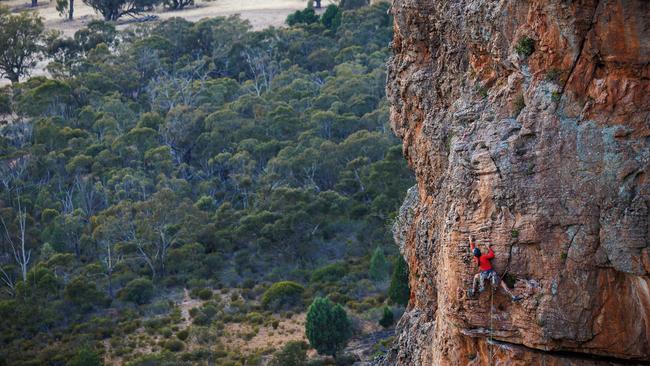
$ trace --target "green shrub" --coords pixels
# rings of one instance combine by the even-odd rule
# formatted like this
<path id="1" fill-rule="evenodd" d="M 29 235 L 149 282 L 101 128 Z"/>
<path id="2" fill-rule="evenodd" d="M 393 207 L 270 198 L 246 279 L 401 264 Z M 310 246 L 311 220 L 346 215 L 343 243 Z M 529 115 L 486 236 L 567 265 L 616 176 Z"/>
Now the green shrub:
<path id="1" fill-rule="evenodd" d="M 293 308 L 301 303 L 301 299 L 304 289 L 300 284 L 290 281 L 276 282 L 265 291 L 262 297 L 262 305 L 264 308 L 276 311 L 282 309 Z"/>
<path id="2" fill-rule="evenodd" d="M 264 316 L 261 314 L 257 312 L 252 312 L 246 315 L 246 321 L 252 324 L 262 324 L 264 321 Z"/>
<path id="3" fill-rule="evenodd" d="M 404 259 L 401 255 L 398 254 L 391 278 L 391 281 L 388 294 L 391 301 L 402 306 L 406 306 L 410 297 L 410 291 L 408 279 L 408 267 Z"/>
<path id="4" fill-rule="evenodd" d="M 340 26 L 341 22 L 342 11 L 340 10 L 338 6 L 334 4 L 331 4 L 327 6 L 325 11 L 321 17 L 321 22 L 326 28 L 335 30 Z"/>
<path id="5" fill-rule="evenodd" d="M 98 366 L 102 365 L 102 360 L 99 354 L 92 350 L 88 348 L 82 348 L 68 362 L 65 366 Z"/>
<path id="6" fill-rule="evenodd" d="M 314 23 L 319 21 L 319 16 L 315 14 L 314 8 L 307 8 L 301 11 L 299 10 L 291 14 L 286 18 L 286 23 L 290 26 L 298 24 L 307 24 Z"/>
<path id="7" fill-rule="evenodd" d="M 352 334 L 352 325 L 345 311 L 340 304 L 334 305 L 329 299 L 317 297 L 310 306 L 306 317 L 305 332 L 311 346 L 317 350 L 319 354 L 335 356 L 344 348 Z"/>
<path id="8" fill-rule="evenodd" d="M 308 345 L 304 342 L 300 341 L 291 341 L 285 344 L 281 350 L 275 353 L 269 365 L 270 366 L 302 366 L 306 365 L 307 358 L 306 351 L 308 349 Z"/>
<path id="9" fill-rule="evenodd" d="M 150 280 L 143 278 L 139 278 L 131 281 L 120 291 L 119 296 L 122 300 L 135 303 L 140 305 L 145 304 L 150 302 L 153 297 L 154 293 L 154 288 L 153 284 Z"/>
<path id="10" fill-rule="evenodd" d="M 208 288 L 202 288 L 198 293 L 198 297 L 202 300 L 206 300 L 206 301 L 212 298 L 213 294 L 212 290 Z"/>
<path id="11" fill-rule="evenodd" d="M 369 277 L 374 281 L 379 282 L 385 280 L 388 274 L 389 269 L 389 265 L 387 261 L 381 248 L 377 247 L 373 253 L 370 263 L 369 273 Z"/>
<path id="12" fill-rule="evenodd" d="M 519 40 L 515 46 L 515 49 L 518 54 L 523 57 L 527 57 L 529 56 L 534 52 L 535 48 L 535 41 L 531 38 L 527 36 L 522 36 Z"/>
<path id="13" fill-rule="evenodd" d="M 383 309 L 383 313 L 381 319 L 380 318 L 379 323 L 382 327 L 386 328 L 390 327 L 393 323 L 394 321 L 394 317 L 393 313 L 389 307 L 385 306 Z"/>
<path id="14" fill-rule="evenodd" d="M 189 332 L 186 328 L 185 330 L 181 330 L 176 333 L 176 336 L 179 340 L 184 341 L 188 338 L 189 334 Z"/>
<path id="15" fill-rule="evenodd" d="M 348 10 L 355 9 L 366 6 L 369 4 L 368 0 L 341 0 L 340 5 L 341 9 Z"/>
<path id="16" fill-rule="evenodd" d="M 172 352 L 178 352 L 182 351 L 185 347 L 185 343 L 180 340 L 175 339 L 171 339 L 164 342 L 163 345 L 164 348 Z"/>
<path id="17" fill-rule="evenodd" d="M 316 283 L 332 282 L 336 282 L 346 275 L 348 270 L 346 264 L 342 262 L 338 262 L 327 265 L 315 270 L 312 274 L 311 278 L 311 282 Z"/>

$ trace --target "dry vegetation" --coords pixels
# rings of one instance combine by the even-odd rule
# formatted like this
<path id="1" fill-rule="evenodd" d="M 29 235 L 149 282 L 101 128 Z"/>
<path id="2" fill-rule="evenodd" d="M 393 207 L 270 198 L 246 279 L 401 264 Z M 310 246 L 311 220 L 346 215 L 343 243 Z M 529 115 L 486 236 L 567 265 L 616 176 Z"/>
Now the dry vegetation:
<path id="1" fill-rule="evenodd" d="M 282 26 L 288 14 L 304 8 L 306 2 L 301 0 L 216 0 L 214 1 L 198 1 L 197 5 L 188 7 L 182 10 L 169 11 L 160 6 L 154 11 L 142 15 L 155 15 L 162 20 L 174 17 L 181 17 L 190 21 L 197 21 L 204 18 L 240 14 L 242 18 L 250 21 L 254 29 L 261 29 L 271 26 Z M 43 19 L 47 29 L 56 29 L 67 35 L 73 35 L 75 31 L 83 27 L 91 20 L 101 18 L 88 6 L 81 1 L 75 2 L 75 17 L 74 21 L 69 21 L 60 16 L 55 8 L 55 1 L 40 0 L 40 4 L 36 9 Z M 11 0 L 0 2 L 16 11 L 29 9 L 27 0 Z M 118 22 L 118 28 L 127 26 L 132 19 L 126 18 Z M 322 3 L 324 7 L 331 2 L 326 0 Z"/>

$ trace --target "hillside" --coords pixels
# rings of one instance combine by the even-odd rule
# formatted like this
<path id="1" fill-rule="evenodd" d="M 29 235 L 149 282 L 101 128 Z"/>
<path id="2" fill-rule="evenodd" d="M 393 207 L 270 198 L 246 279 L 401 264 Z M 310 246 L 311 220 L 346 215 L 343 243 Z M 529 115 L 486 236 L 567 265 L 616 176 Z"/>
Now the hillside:
<path id="1" fill-rule="evenodd" d="M 52 77 L 24 77 L 0 90 L 0 175 L 0 365 L 264 365 L 288 357 L 306 357 L 318 364 L 368 359 L 385 350 L 394 317 L 400 316 L 408 289 L 403 265 L 392 242 L 390 228 L 407 188 L 414 183 L 398 142 L 388 127 L 388 107 L 384 92 L 391 24 L 386 2 L 370 6 L 360 3 L 349 8 L 331 6 L 320 17 L 308 8 L 290 18 L 291 26 L 256 30 L 241 16 L 216 17 L 195 22 L 173 18 L 120 30 L 111 22 L 93 21 L 70 37 L 40 38 Z M 342 328 L 336 341 L 302 343 L 330 329 L 308 315 L 316 302 L 322 314 L 333 314 Z M 15 15 L 0 12 L 1 26 L 7 26 Z"/>

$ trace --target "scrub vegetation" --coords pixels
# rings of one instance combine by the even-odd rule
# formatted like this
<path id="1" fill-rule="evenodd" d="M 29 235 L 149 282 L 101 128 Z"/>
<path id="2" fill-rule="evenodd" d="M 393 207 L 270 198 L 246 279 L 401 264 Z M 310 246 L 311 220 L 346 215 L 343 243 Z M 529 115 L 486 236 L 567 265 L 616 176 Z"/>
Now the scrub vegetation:
<path id="1" fill-rule="evenodd" d="M 155 365 L 254 365 L 271 360 L 277 364 L 315 362 L 306 358 L 307 341 L 324 355 L 333 355 L 342 363 L 346 341 L 367 331 L 359 324 L 391 325 L 393 308 L 398 311 L 408 297 L 407 273 L 392 241 L 390 229 L 405 192 L 415 182 L 403 159 L 400 146 L 388 127 L 388 106 L 384 93 L 391 23 L 386 2 L 344 10 L 332 4 L 322 15 L 293 16 L 289 27 L 253 31 L 249 23 L 236 16 L 207 19 L 194 23 L 178 18 L 116 30 L 111 22 L 95 21 L 69 38 L 54 34 L 38 35 L 39 57 L 48 61 L 49 77 L 28 77 L 27 73 L 6 74 L 14 82 L 0 91 L 0 365 L 93 365 L 102 364 Z M 342 327 L 334 336 L 321 329 L 331 316 Z M 305 315 L 313 301 L 314 316 Z"/>

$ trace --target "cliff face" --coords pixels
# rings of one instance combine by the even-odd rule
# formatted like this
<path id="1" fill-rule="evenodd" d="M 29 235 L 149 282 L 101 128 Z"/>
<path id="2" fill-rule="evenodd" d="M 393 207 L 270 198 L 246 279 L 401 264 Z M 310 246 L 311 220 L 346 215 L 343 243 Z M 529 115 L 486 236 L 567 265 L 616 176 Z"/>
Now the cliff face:
<path id="1" fill-rule="evenodd" d="M 392 106 L 391 117 L 393 130 L 403 140 L 404 153 L 419 182 L 409 192 L 395 227 L 395 238 L 410 267 L 411 300 L 398 328 L 396 344 L 382 363 L 388 365 L 596 365 L 650 362 L 650 35 L 650 2 L 642 0 L 597 1 L 521 0 L 394 0 L 391 10 L 395 21 L 387 90 Z M 467 248 L 467 235 L 472 233 L 480 243 L 492 242 L 497 257 L 492 262 L 523 300 L 514 304 L 502 291 L 486 291 L 476 299 L 467 299 L 466 292 L 477 269 Z"/>

